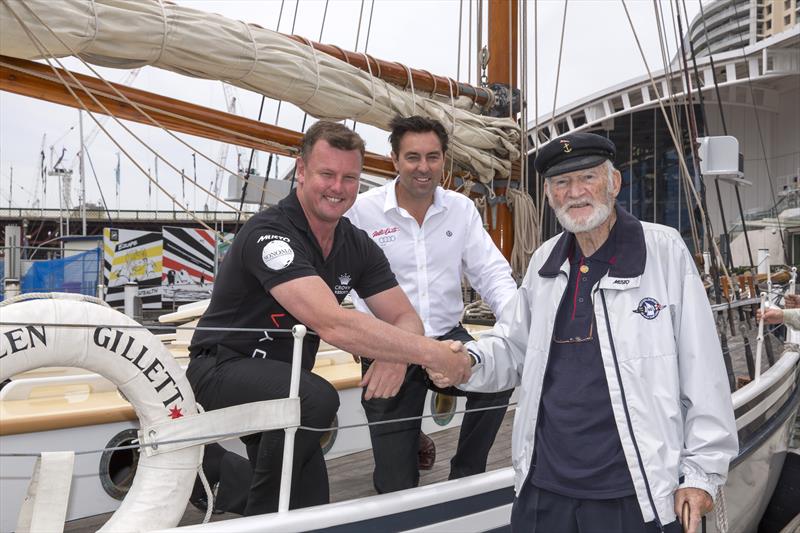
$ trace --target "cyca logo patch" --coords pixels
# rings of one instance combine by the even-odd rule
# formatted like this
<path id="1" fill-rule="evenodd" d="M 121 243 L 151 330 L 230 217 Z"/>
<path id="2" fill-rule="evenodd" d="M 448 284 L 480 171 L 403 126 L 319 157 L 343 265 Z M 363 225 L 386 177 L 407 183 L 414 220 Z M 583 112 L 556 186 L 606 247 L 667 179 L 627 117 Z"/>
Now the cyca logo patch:
<path id="1" fill-rule="evenodd" d="M 655 319 L 664 306 L 651 297 L 644 297 L 639 303 L 637 307 L 633 312 L 639 314 L 646 319 L 651 320 Z"/>
<path id="2" fill-rule="evenodd" d="M 294 252 L 290 245 L 280 240 L 274 240 L 267 243 L 262 250 L 262 260 L 267 267 L 273 270 L 281 270 L 287 267 L 293 262 L 294 256 Z"/>

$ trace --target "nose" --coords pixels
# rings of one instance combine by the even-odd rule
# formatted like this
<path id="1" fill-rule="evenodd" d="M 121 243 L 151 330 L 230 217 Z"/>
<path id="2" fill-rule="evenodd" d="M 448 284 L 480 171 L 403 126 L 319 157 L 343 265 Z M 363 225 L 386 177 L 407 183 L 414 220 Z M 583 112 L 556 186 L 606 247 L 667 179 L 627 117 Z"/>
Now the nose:
<path id="1" fill-rule="evenodd" d="M 575 179 L 570 179 L 569 184 L 567 188 L 567 196 L 571 198 L 578 198 L 584 195 L 585 188 L 581 180 Z"/>
<path id="2" fill-rule="evenodd" d="M 333 192 L 340 192 L 343 190 L 344 182 L 344 176 L 340 175 L 331 181 L 329 189 Z"/>

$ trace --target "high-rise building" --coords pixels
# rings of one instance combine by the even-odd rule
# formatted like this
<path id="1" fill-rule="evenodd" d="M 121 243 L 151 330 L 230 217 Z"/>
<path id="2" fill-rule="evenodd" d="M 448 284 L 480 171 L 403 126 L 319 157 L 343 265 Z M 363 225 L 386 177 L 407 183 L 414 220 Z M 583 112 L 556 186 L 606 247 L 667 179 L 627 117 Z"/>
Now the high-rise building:
<path id="1" fill-rule="evenodd" d="M 800 13 L 800 0 L 713 0 L 703 2 L 701 11 L 690 24 L 685 40 L 690 40 L 697 56 L 715 54 L 752 45 L 761 40 L 781 32 L 797 24 Z"/>

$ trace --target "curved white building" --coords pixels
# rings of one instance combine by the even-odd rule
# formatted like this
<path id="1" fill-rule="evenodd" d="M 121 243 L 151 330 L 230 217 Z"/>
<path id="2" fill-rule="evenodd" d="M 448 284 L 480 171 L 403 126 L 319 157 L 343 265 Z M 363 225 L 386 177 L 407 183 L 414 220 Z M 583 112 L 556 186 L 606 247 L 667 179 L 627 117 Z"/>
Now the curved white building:
<path id="1" fill-rule="evenodd" d="M 770 248 L 773 263 L 800 264 L 800 190 L 798 180 L 800 173 L 800 25 L 796 24 L 796 11 L 791 11 L 792 27 L 749 44 L 742 33 L 735 37 L 746 46 L 713 54 L 714 68 L 708 55 L 697 57 L 698 80 L 692 76 L 691 91 L 700 136 L 731 135 L 737 137 L 744 160 L 744 179 L 753 184 L 739 187 L 753 259 L 759 248 Z M 531 159 L 537 148 L 568 132 L 589 131 L 606 135 L 614 141 L 618 149 L 616 165 L 623 174 L 623 188 L 618 199 L 621 205 L 641 219 L 670 225 L 682 232 L 689 246 L 693 247 L 685 187 L 680 178 L 677 153 L 660 106 L 664 106 L 671 121 L 674 109 L 688 166 L 692 168 L 687 129 L 687 90 L 682 71 L 673 66 L 670 71 L 653 71 L 655 87 L 646 75 L 625 82 L 562 107 L 552 116 L 548 114 L 528 124 Z M 750 261 L 741 231 L 739 209 L 733 183 L 720 180 L 718 199 L 716 179 L 705 178 L 708 213 L 724 254 L 731 239 L 733 265 L 747 265 Z M 768 0 L 722 0 L 704 6 L 712 53 L 716 46 L 727 46 L 727 38 L 715 41 L 711 25 L 719 18 L 730 21 L 727 9 L 734 5 L 765 6 Z M 544 232 L 551 236 L 557 229 L 554 217 L 546 217 Z M 775 0 L 771 4 L 782 6 L 788 1 L 795 10 L 797 0 Z M 691 26 L 692 31 L 703 26 L 696 19 Z M 702 181 L 695 178 L 694 183 L 700 190 Z M 719 89 L 719 100 L 714 85 L 715 76 Z"/>

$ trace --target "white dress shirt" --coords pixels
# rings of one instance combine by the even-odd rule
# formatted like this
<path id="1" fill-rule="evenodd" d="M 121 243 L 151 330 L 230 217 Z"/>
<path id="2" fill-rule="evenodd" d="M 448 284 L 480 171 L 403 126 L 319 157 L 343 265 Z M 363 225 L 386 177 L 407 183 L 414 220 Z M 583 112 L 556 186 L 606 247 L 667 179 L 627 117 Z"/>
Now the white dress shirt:
<path id="1" fill-rule="evenodd" d="M 396 180 L 360 194 L 352 208 L 345 214 L 356 226 L 364 230 L 383 250 L 399 283 L 423 322 L 426 336 L 433 337 L 445 334 L 458 324 L 464 306 L 461 287 L 462 274 L 489 305 L 496 316 L 517 290 L 509 265 L 484 228 L 481 218 L 472 201 L 464 195 L 439 187 L 435 188 L 433 204 L 429 207 L 421 227 L 407 210 L 397 205 Z M 370 312 L 363 301 L 351 292 L 355 306 L 359 311 Z"/>

